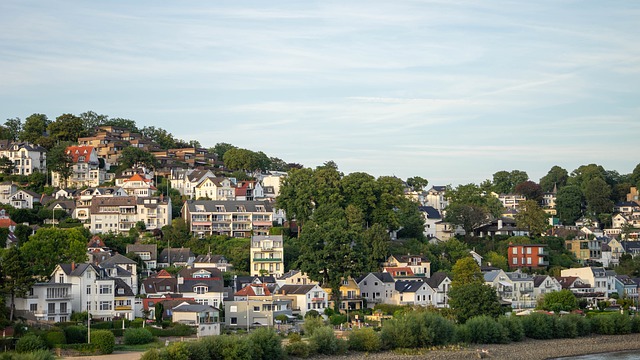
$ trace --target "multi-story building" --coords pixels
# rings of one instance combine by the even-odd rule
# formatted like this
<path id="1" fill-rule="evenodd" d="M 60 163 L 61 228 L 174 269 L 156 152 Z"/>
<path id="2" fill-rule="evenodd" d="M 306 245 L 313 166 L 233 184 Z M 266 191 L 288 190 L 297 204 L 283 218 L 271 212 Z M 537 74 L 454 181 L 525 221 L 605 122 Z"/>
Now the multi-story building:
<path id="1" fill-rule="evenodd" d="M 425 202 L 424 206 L 430 206 L 441 212 L 448 206 L 448 201 L 445 196 L 446 190 L 446 186 L 432 186 L 432 188 L 427 191 Z"/>
<path id="2" fill-rule="evenodd" d="M 509 267 L 514 268 L 523 268 L 521 267 L 535 268 L 548 266 L 548 262 L 546 258 L 548 255 L 545 244 L 510 244 L 508 250 L 508 259 Z"/>
<path id="3" fill-rule="evenodd" d="M 170 179 L 170 184 L 172 189 L 176 189 L 181 195 L 186 196 L 192 200 L 196 195 L 195 191 L 198 184 L 208 178 L 216 178 L 212 171 L 208 170 L 184 169 L 171 170 Z"/>
<path id="4" fill-rule="evenodd" d="M 37 320 L 53 322 L 62 322 L 69 321 L 72 310 L 72 283 L 49 282 L 44 283 L 37 283 L 33 285 L 25 297 L 15 297 L 15 309 L 19 311 L 26 312 L 33 314 Z"/>
<path id="5" fill-rule="evenodd" d="M 310 285 L 283 285 L 278 291 L 278 298 L 292 300 L 292 309 L 295 315 L 300 315 L 304 317 L 309 310 L 314 310 L 323 315 L 325 309 L 328 307 L 328 295 L 318 284 L 312 284 Z"/>
<path id="6" fill-rule="evenodd" d="M 252 236 L 250 251 L 250 269 L 251 275 L 258 276 L 268 275 L 281 276 L 284 274 L 284 264 L 283 260 L 284 254 L 284 247 L 282 235 L 263 235 L 259 236 Z"/>
<path id="7" fill-rule="evenodd" d="M 71 157 L 73 165 L 71 173 L 67 179 L 62 179 L 60 173 L 56 172 L 52 172 L 52 186 L 57 187 L 70 187 L 74 188 L 89 187 L 95 187 L 109 180 L 111 174 L 108 176 L 104 168 L 100 167 L 98 156 L 95 148 L 91 146 L 71 146 L 66 149 L 67 155 Z"/>
<path id="8" fill-rule="evenodd" d="M 577 277 L 593 288 L 595 293 L 603 294 L 606 298 L 611 293 L 615 292 L 615 272 L 608 271 L 601 267 L 584 267 L 580 268 L 573 268 L 561 270 L 561 277 Z"/>
<path id="9" fill-rule="evenodd" d="M 46 149 L 38 145 L 36 145 L 26 142 L 15 142 L 7 145 L 6 147 L 0 148 L 0 157 L 5 157 L 12 161 L 13 165 L 13 169 L 12 173 L 16 175 L 30 175 L 36 172 L 44 173 L 47 171 L 46 164 Z"/>
<path id="10" fill-rule="evenodd" d="M 148 275 L 150 272 L 150 270 L 157 268 L 157 244 L 129 244 L 126 248 L 126 252 L 128 253 L 132 252 L 139 256 L 144 263 L 144 270 Z"/>
<path id="11" fill-rule="evenodd" d="M 384 267 L 406 267 L 410 268 L 414 276 L 425 277 L 429 278 L 430 274 L 430 261 L 426 256 L 422 255 L 407 255 L 396 256 L 392 255 L 388 258 L 386 263 L 384 263 Z"/>
<path id="12" fill-rule="evenodd" d="M 236 237 L 247 237 L 251 234 L 256 235 L 268 235 L 270 229 L 273 223 L 273 212 L 271 204 L 267 202 L 253 201 L 224 201 L 202 200 L 187 200 L 184 204 L 182 210 L 182 214 L 185 221 L 189 224 L 191 232 L 195 235 L 203 236 L 220 235 L 224 235 Z"/>
<path id="13" fill-rule="evenodd" d="M 143 197 L 126 196 L 122 197 L 95 197 L 91 200 L 90 215 L 90 223 L 89 228 L 92 233 L 125 233 L 135 226 L 138 221 L 143 222 L 147 230 L 161 229 L 162 227 L 170 224 L 172 217 L 172 211 L 171 202 L 169 197 Z"/>
<path id="14" fill-rule="evenodd" d="M 367 307 L 372 308 L 377 304 L 381 303 L 386 304 L 391 304 L 395 289 L 395 279 L 387 272 L 373 272 L 356 279 L 356 281 L 360 289 L 362 298 L 366 300 Z"/>

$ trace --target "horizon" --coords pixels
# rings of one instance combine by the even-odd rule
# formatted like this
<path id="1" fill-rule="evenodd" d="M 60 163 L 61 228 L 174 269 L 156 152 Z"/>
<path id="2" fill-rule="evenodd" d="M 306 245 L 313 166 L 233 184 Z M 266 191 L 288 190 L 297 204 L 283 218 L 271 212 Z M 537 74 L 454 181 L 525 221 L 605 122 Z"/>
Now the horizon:
<path id="1" fill-rule="evenodd" d="M 521 4 L 503 0 L 480 4 L 466 1 L 384 2 L 276 2 L 157 4 L 151 1 L 98 3 L 74 1 L 51 3 L 11 0 L 0 3 L 0 18 L 6 29 L 0 36 L 0 80 L 4 84 L 0 104 L 2 119 L 45 113 L 51 120 L 64 113 L 78 114 L 87 111 L 135 120 L 139 126 L 162 127 L 181 140 L 197 140 L 208 149 L 221 141 L 313 168 L 332 159 L 343 173 L 362 172 L 377 176 L 424 177 L 432 185 L 479 183 L 501 170 L 523 170 L 536 182 L 555 164 L 569 171 L 592 162 L 625 175 L 638 164 L 640 124 L 640 30 L 637 26 L 640 3 L 562 2 Z"/>

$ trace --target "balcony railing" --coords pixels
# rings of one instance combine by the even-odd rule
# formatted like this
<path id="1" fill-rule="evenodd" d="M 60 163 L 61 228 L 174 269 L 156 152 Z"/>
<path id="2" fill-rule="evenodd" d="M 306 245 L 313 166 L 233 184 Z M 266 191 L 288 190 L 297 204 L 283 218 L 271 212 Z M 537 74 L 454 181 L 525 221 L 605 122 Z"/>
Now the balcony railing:
<path id="1" fill-rule="evenodd" d="M 253 261 L 256 262 L 278 262 L 283 260 L 280 258 L 254 258 Z"/>

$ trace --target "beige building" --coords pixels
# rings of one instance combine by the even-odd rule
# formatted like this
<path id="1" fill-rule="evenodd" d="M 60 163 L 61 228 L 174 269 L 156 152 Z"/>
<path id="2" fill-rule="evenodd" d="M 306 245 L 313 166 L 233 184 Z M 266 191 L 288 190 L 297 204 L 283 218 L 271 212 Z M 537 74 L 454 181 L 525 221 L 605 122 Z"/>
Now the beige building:
<path id="1" fill-rule="evenodd" d="M 189 224 L 191 232 L 195 235 L 203 236 L 220 235 L 226 235 L 234 237 L 248 237 L 251 235 L 268 235 L 273 223 L 273 213 L 271 204 L 267 202 L 253 201 L 224 201 L 202 200 L 187 200 L 184 204 L 182 210 L 182 214 L 185 221 Z"/>
<path id="2" fill-rule="evenodd" d="M 262 235 L 260 236 L 252 236 L 251 242 L 250 255 L 251 266 L 250 271 L 252 276 L 273 275 L 277 277 L 284 275 L 284 265 L 283 258 L 284 252 L 282 235 Z"/>

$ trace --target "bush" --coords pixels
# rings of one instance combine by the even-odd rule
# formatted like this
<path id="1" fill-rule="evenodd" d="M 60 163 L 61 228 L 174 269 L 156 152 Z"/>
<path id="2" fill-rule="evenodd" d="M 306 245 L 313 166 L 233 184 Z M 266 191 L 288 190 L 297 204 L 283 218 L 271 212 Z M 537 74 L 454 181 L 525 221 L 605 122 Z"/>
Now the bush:
<path id="1" fill-rule="evenodd" d="M 327 326 L 318 328 L 314 331 L 312 336 L 310 337 L 310 341 L 315 351 L 321 354 L 332 355 L 344 353 L 346 351 L 347 347 L 344 341 L 336 338 L 334 332 L 332 328 Z"/>
<path id="2" fill-rule="evenodd" d="M 377 352 L 381 350 L 382 344 L 379 334 L 375 332 L 372 328 L 354 329 L 349 335 L 348 340 L 348 345 L 350 350 L 372 352 Z"/>
<path id="3" fill-rule="evenodd" d="M 601 315 L 590 317 L 591 331 L 598 334 L 608 335 L 623 334 L 629 334 L 632 330 L 632 321 L 629 315 L 617 313 L 606 313 Z"/>
<path id="4" fill-rule="evenodd" d="M 292 343 L 301 341 L 302 339 L 301 335 L 297 333 L 293 332 L 288 335 L 289 344 L 290 343 Z"/>
<path id="5" fill-rule="evenodd" d="M 346 315 L 338 314 L 334 314 L 329 317 L 329 321 L 331 325 L 337 326 L 347 322 L 348 320 Z"/>
<path id="6" fill-rule="evenodd" d="M 83 326 L 79 326 L 73 325 L 75 326 L 69 326 L 64 329 L 66 340 L 68 344 L 78 344 L 87 342 L 87 328 Z"/>
<path id="7" fill-rule="evenodd" d="M 554 334 L 554 317 L 552 316 L 541 313 L 534 313 L 528 316 L 524 316 L 522 321 L 524 330 L 527 337 L 535 339 L 549 339 L 553 338 Z"/>
<path id="8" fill-rule="evenodd" d="M 201 341 L 197 341 L 195 342 L 187 342 L 187 348 L 189 355 L 189 359 L 200 360 L 212 360 L 207 347 L 205 343 Z"/>
<path id="9" fill-rule="evenodd" d="M 311 352 L 311 346 L 305 342 L 298 341 L 296 342 L 292 342 L 286 345 L 284 349 L 287 355 L 300 358 L 306 358 L 310 356 Z"/>
<path id="10" fill-rule="evenodd" d="M 631 318 L 631 332 L 634 333 L 640 333 L 640 316 L 636 315 Z"/>
<path id="11" fill-rule="evenodd" d="M 23 336 L 17 341 L 15 349 L 19 353 L 24 353 L 31 352 L 39 350 L 43 350 L 47 348 L 47 346 L 44 340 L 38 336 L 33 334 L 28 334 Z"/>
<path id="12" fill-rule="evenodd" d="M 63 330 L 58 328 L 54 328 L 46 332 L 44 336 L 45 340 L 46 343 L 49 348 L 53 348 L 57 346 L 57 345 L 66 344 L 66 339 L 65 334 Z"/>
<path id="13" fill-rule="evenodd" d="M 197 330 L 185 324 L 176 324 L 172 327 L 160 329 L 153 327 L 146 327 L 154 336 L 161 337 L 175 337 L 188 336 L 193 335 Z"/>
<path id="14" fill-rule="evenodd" d="M 73 322 L 84 322 L 86 321 L 88 317 L 88 313 L 86 311 L 84 312 L 73 312 L 70 317 L 70 320 Z"/>
<path id="15" fill-rule="evenodd" d="M 312 336 L 316 329 L 317 329 L 324 326 L 324 322 L 322 318 L 320 317 L 306 317 L 304 321 L 303 328 L 305 335 L 310 336 L 308 337 Z"/>
<path id="16" fill-rule="evenodd" d="M 281 339 L 273 330 L 265 328 L 259 328 L 250 333 L 249 338 L 252 344 L 252 358 L 257 359 L 269 360 L 271 359 L 278 360 L 284 357 L 284 353 L 281 344 Z"/>
<path id="17" fill-rule="evenodd" d="M 305 318 L 310 317 L 320 317 L 320 315 L 318 311 L 316 310 L 310 310 L 306 312 L 305 317 Z"/>
<path id="18" fill-rule="evenodd" d="M 555 330 L 555 338 L 574 338 L 578 336 L 577 324 L 574 320 L 566 316 L 562 316 L 556 320 L 555 325 L 556 325 Z"/>
<path id="19" fill-rule="evenodd" d="M 155 338 L 151 332 L 145 328 L 127 328 L 124 333 L 124 342 L 126 345 L 130 345 L 145 344 L 153 342 Z"/>
<path id="20" fill-rule="evenodd" d="M 248 338 L 249 337 L 244 337 L 229 335 L 219 335 L 221 336 L 209 337 L 205 337 L 201 341 L 208 350 L 209 354 L 212 359 L 227 359 L 231 360 L 238 359 L 246 359 L 251 356 L 252 349 L 252 345 Z"/>
<path id="21" fill-rule="evenodd" d="M 186 342 L 174 342 L 169 345 L 166 349 L 167 354 L 169 359 L 174 360 L 189 360 L 189 353 Z"/>
<path id="22" fill-rule="evenodd" d="M 55 356 L 51 352 L 47 350 L 37 350 L 37 351 L 21 354 L 17 354 L 12 357 L 10 354 L 6 359 L 19 360 L 54 360 Z"/>
<path id="23" fill-rule="evenodd" d="M 141 356 L 140 360 L 160 360 L 161 358 L 161 351 L 160 351 L 156 349 L 151 349 L 147 351 Z"/>
<path id="24" fill-rule="evenodd" d="M 400 348 L 417 348 L 449 344 L 454 340 L 455 328 L 452 322 L 435 313 L 423 312 L 411 312 L 385 322 L 382 327 L 381 337 L 383 348 L 387 349 Z"/>
<path id="25" fill-rule="evenodd" d="M 507 316 L 502 316 L 498 318 L 498 322 L 508 331 L 509 337 L 510 340 L 516 342 L 521 341 L 524 337 L 524 330 L 521 319 L 516 316 L 512 316 L 506 317 Z"/>
<path id="26" fill-rule="evenodd" d="M 468 329 L 465 333 L 466 338 L 464 342 L 473 343 L 489 344 L 500 343 L 507 343 L 509 340 L 509 332 L 499 323 L 489 316 L 478 316 L 470 319 L 463 325 Z"/>
<path id="27" fill-rule="evenodd" d="M 97 330 L 91 332 L 91 344 L 94 344 L 99 352 L 103 354 L 109 354 L 113 353 L 115 345 L 115 337 L 111 331 L 107 330 Z"/>

